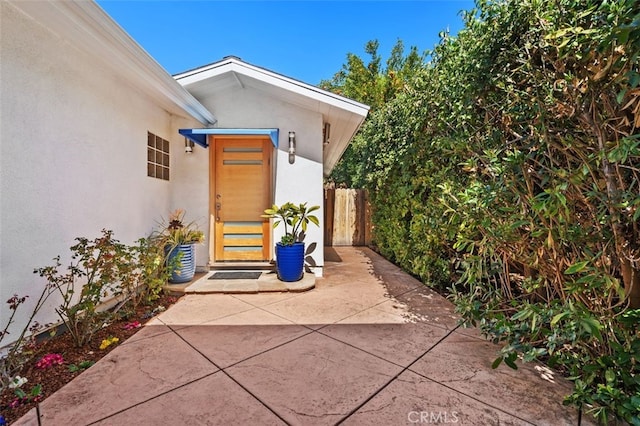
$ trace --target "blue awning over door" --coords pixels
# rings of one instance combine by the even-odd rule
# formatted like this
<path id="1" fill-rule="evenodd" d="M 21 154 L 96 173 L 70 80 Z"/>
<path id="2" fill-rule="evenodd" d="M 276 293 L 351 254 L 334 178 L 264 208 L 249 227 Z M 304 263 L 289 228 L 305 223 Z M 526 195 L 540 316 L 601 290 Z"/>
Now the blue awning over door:
<path id="1" fill-rule="evenodd" d="M 195 143 L 205 148 L 208 148 L 207 137 L 209 135 L 262 135 L 269 136 L 273 144 L 277 149 L 278 145 L 278 141 L 279 129 L 270 128 L 272 129 L 264 128 L 259 129 L 235 128 L 204 128 L 200 129 L 194 128 L 196 129 L 179 129 L 179 133 Z"/>

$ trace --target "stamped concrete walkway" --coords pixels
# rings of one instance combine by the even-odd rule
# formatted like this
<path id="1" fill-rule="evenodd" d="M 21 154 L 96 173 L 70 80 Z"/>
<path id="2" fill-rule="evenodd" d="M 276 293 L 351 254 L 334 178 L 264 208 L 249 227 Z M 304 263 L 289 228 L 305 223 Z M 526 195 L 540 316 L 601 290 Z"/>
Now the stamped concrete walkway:
<path id="1" fill-rule="evenodd" d="M 358 248 L 337 248 L 316 288 L 306 293 L 237 294 L 188 294 L 119 347 L 41 404 L 42 425 L 276 425 L 280 424 L 313 425 L 343 424 L 350 425 L 456 424 L 473 425 L 578 425 L 577 410 L 562 406 L 562 399 L 570 390 L 569 384 L 543 367 L 525 363 L 517 372 L 503 366 L 493 371 L 490 366 L 499 348 L 483 339 L 476 330 L 459 328 L 453 305 L 370 250 Z M 33 410 L 15 424 L 38 424 Z"/>

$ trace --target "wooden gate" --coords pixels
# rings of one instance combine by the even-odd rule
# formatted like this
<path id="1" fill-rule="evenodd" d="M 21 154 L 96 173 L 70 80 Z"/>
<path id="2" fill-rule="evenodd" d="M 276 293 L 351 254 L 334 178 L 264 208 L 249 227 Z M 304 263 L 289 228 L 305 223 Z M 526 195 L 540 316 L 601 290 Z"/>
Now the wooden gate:
<path id="1" fill-rule="evenodd" d="M 371 221 L 370 206 L 368 200 L 367 192 L 363 189 L 325 188 L 325 246 L 363 246 L 371 244 Z"/>

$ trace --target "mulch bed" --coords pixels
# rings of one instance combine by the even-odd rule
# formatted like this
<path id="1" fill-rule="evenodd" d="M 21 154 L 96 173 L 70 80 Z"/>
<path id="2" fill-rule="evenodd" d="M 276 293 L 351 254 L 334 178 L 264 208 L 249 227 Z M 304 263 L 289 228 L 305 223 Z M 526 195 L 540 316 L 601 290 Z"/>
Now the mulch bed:
<path id="1" fill-rule="evenodd" d="M 42 396 L 40 402 L 82 373 L 83 369 L 76 371 L 70 371 L 71 364 L 77 366 L 85 362 L 96 362 L 137 332 L 139 328 L 124 328 L 128 324 L 139 322 L 142 326 L 158 312 L 158 306 L 168 308 L 177 301 L 179 297 L 164 295 L 150 306 L 141 305 L 126 317 L 113 322 L 95 333 L 90 342 L 82 348 L 76 347 L 69 333 L 64 333 L 45 340 L 38 345 L 34 357 L 17 375 L 25 378 L 29 381 L 21 388 L 27 393 L 36 385 L 40 384 L 42 388 Z M 0 415 L 4 416 L 7 424 L 11 424 L 36 406 L 36 401 L 21 403 L 14 408 L 16 397 L 12 389 L 8 389 L 0 395 Z M 63 358 L 63 364 L 56 365 L 43 369 L 36 368 L 36 362 L 47 354 L 60 354 Z M 103 349 L 99 349 L 103 341 L 113 337 L 119 338 L 118 342 Z"/>

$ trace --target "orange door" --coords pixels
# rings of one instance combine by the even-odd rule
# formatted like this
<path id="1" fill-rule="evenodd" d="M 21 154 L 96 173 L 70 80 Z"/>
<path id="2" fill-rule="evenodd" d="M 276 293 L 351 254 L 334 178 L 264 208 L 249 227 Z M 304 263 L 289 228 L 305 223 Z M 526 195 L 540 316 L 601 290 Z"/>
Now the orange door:
<path id="1" fill-rule="evenodd" d="M 212 163 L 215 169 L 212 175 L 212 215 L 215 221 L 215 240 L 214 245 L 215 261 L 267 261 L 270 257 L 270 228 L 268 220 L 260 217 L 270 205 L 271 191 L 271 168 L 270 163 L 272 144 L 268 138 L 256 138 L 236 136 L 220 136 L 213 138 Z"/>

